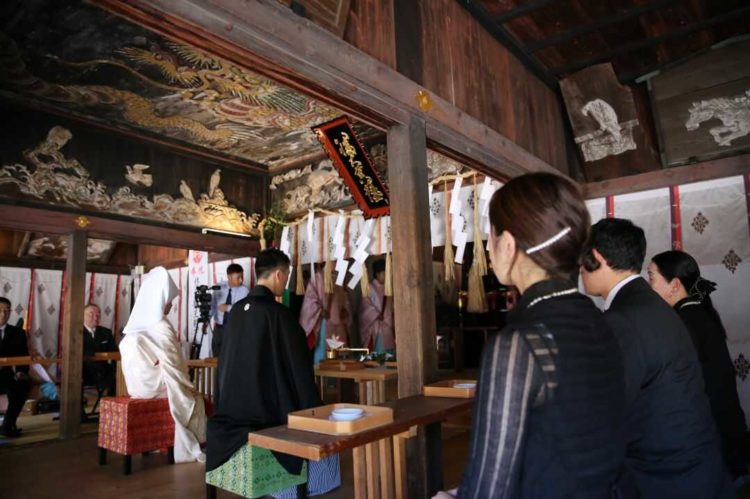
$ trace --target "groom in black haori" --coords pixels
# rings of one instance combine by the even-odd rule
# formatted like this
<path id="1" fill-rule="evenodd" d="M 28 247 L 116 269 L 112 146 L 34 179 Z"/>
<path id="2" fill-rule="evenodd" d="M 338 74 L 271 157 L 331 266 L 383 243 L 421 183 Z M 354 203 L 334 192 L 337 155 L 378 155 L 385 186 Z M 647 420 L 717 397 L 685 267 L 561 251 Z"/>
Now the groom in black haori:
<path id="1" fill-rule="evenodd" d="M 221 467 L 248 443 L 248 433 L 270 427 L 286 424 L 288 413 L 317 406 L 322 404 L 315 381 L 312 358 L 303 329 L 289 309 L 275 300 L 285 289 L 290 274 L 290 259 L 278 249 L 268 249 L 259 253 L 255 263 L 257 284 L 247 297 L 233 305 L 218 359 L 218 396 L 214 415 L 208 421 L 207 472 Z M 325 476 L 335 476 L 334 485 L 327 479 L 326 490 L 317 490 L 316 463 L 310 463 L 308 475 L 308 494 L 323 493 L 340 484 L 337 455 L 334 462 L 321 462 L 326 468 Z M 286 471 L 295 475 L 301 474 L 303 459 L 274 452 L 277 460 Z M 333 464 L 335 473 L 330 472 Z"/>

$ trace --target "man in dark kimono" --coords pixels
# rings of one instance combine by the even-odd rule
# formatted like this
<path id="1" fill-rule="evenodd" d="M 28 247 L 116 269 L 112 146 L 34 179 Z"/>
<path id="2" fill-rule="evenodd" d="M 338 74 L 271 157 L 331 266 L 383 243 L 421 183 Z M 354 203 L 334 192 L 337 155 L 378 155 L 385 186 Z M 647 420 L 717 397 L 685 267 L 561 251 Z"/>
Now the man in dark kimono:
<path id="1" fill-rule="evenodd" d="M 260 251 L 255 264 L 257 284 L 247 297 L 234 304 L 230 313 L 230 320 L 225 330 L 218 361 L 218 395 L 214 414 L 208 421 L 206 471 L 214 470 L 226 462 L 247 443 L 248 433 L 265 428 L 286 424 L 288 413 L 322 404 L 315 381 L 311 353 L 308 348 L 304 331 L 289 309 L 275 300 L 284 292 L 290 271 L 290 260 L 284 253 L 276 249 Z M 289 473 L 298 475 L 302 467 L 302 459 L 274 452 L 278 461 Z M 308 481 L 313 479 L 313 469 L 311 464 Z"/>
<path id="2" fill-rule="evenodd" d="M 602 220 L 593 226 L 589 242 L 584 249 L 581 273 L 586 292 L 605 299 L 605 319 L 617 337 L 622 351 L 625 370 L 627 465 L 634 475 L 641 497 L 645 499 L 673 497 L 701 499 L 734 497 L 734 492 L 721 456 L 718 436 L 704 391 L 701 369 L 688 332 L 679 317 L 640 275 L 646 250 L 644 231 L 628 220 L 611 218 Z"/>

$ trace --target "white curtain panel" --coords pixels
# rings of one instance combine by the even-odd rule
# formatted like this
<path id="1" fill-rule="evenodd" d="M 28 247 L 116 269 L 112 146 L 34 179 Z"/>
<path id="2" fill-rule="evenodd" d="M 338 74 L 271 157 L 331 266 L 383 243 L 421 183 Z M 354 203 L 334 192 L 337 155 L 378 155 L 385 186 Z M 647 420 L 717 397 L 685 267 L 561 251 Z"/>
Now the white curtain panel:
<path id="1" fill-rule="evenodd" d="M 587 200 L 586 203 L 590 216 L 592 225 L 604 218 L 606 218 L 606 198 L 597 198 L 595 199 Z"/>
<path id="2" fill-rule="evenodd" d="M 31 281 L 31 269 L 8 267 L 0 267 L 0 295 L 8 299 L 11 303 L 11 311 L 8 323 L 15 325 L 19 319 L 26 319 L 27 309 L 29 301 L 29 297 Z M 28 327 L 25 323 L 24 328 Z"/>
<path id="3" fill-rule="evenodd" d="M 60 332 L 61 299 L 62 283 L 62 271 L 56 270 L 33 270 L 34 274 L 34 292 L 32 318 L 28 329 L 31 349 L 46 358 L 55 358 L 58 353 L 58 340 Z M 49 366 L 48 373 L 56 372 L 56 366 Z"/>
<path id="4" fill-rule="evenodd" d="M 646 255 L 641 273 L 645 276 L 647 266 L 653 255 L 672 249 L 671 218 L 669 189 L 665 188 L 615 196 L 614 201 L 614 217 L 628 219 L 644 230 L 647 242 Z"/>
<path id="5" fill-rule="evenodd" d="M 429 204 L 431 239 L 432 247 L 443 246 L 445 243 L 445 198 L 444 194 L 441 190 L 440 192 L 433 192 L 430 198 Z"/>
<path id="6" fill-rule="evenodd" d="M 131 309 L 132 297 L 132 277 L 128 275 L 122 275 L 120 278 L 119 291 L 118 289 L 119 299 L 117 302 L 118 311 L 117 318 L 117 330 L 121 332 L 124 328 L 128 321 Z"/>
<path id="7" fill-rule="evenodd" d="M 90 296 L 90 302 L 99 306 L 101 312 L 100 325 L 109 329 L 115 332 L 115 313 L 117 294 L 117 275 L 113 274 L 105 274 L 95 273 L 93 276 L 94 289 L 93 293 L 86 296 Z M 93 282 L 89 279 L 89 285 Z"/>
<path id="8" fill-rule="evenodd" d="M 748 223 L 747 203 L 743 178 L 739 176 L 680 186 L 680 201 L 684 250 L 694 256 L 700 265 L 704 277 L 717 283 L 717 289 L 711 296 L 713 303 L 720 315 L 728 336 L 728 347 L 736 368 L 738 392 L 747 419 L 750 424 L 750 379 L 747 379 L 750 368 L 750 300 L 747 287 L 750 283 L 750 230 Z"/>

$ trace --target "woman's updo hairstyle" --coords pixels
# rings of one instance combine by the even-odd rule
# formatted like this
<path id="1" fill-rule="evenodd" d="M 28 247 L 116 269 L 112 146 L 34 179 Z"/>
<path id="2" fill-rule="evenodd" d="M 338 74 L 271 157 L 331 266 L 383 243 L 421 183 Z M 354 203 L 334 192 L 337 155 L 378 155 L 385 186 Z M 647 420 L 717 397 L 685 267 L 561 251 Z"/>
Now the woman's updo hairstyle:
<path id="1" fill-rule="evenodd" d="M 517 250 L 526 252 L 550 240 L 569 228 L 561 237 L 553 242 L 527 254 L 529 258 L 546 271 L 551 278 L 572 279 L 578 271 L 581 252 L 590 232 L 590 217 L 579 187 L 573 182 L 555 174 L 545 173 L 532 173 L 513 178 L 493 195 L 489 207 L 490 221 L 498 238 L 506 230 L 515 237 Z"/>

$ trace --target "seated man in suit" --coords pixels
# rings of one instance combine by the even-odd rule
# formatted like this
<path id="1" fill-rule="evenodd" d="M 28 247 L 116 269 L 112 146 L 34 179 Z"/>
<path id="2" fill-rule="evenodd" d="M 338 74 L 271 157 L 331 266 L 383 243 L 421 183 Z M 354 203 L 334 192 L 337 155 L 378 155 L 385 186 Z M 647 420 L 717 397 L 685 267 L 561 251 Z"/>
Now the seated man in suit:
<path id="1" fill-rule="evenodd" d="M 6 394 L 8 398 L 8 407 L 3 420 L 2 426 L 0 426 L 0 434 L 10 438 L 20 437 L 21 430 L 16 427 L 16 422 L 26 400 L 30 386 L 30 382 L 28 374 L 29 366 L 3 367 L 0 371 L 0 394 Z M 10 316 L 11 304 L 7 298 L 0 297 L 0 357 L 28 356 L 27 336 L 22 329 L 8 324 L 8 320 Z"/>
<path id="2" fill-rule="evenodd" d="M 83 360 L 82 376 L 84 385 L 95 385 L 100 390 L 104 390 L 108 396 L 115 396 L 115 366 L 109 362 L 86 360 L 96 353 L 105 352 L 118 352 L 112 331 L 99 325 L 101 314 L 100 308 L 94 304 L 89 304 L 84 308 L 83 349 Z"/>
<path id="3" fill-rule="evenodd" d="M 593 226 L 590 238 L 583 252 L 581 272 L 586 293 L 605 298 L 605 319 L 619 340 L 625 369 L 626 425 L 624 434 L 627 443 L 626 462 L 643 499 L 673 497 L 702 499 L 734 497 L 734 492 L 721 456 L 718 436 L 704 389 L 701 368 L 688 331 L 677 314 L 649 285 L 640 275 L 646 250 L 645 232 L 628 220 L 609 218 L 600 221 Z"/>

